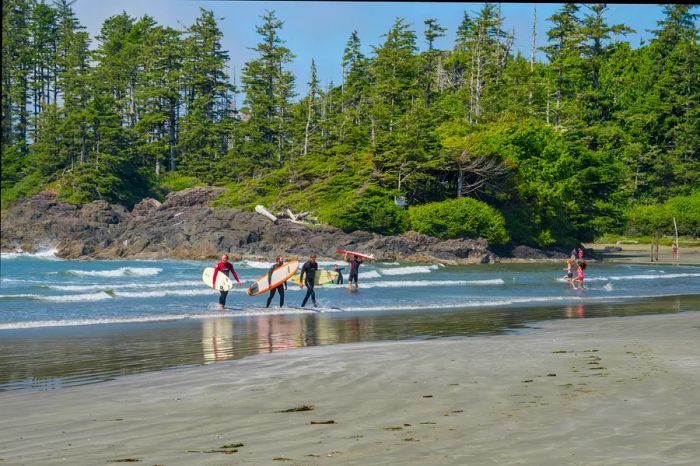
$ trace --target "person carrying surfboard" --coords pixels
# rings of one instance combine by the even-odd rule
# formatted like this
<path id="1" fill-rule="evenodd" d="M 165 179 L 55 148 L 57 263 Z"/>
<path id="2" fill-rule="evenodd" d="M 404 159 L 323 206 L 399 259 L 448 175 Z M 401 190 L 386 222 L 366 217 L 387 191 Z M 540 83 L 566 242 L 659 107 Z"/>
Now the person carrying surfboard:
<path id="1" fill-rule="evenodd" d="M 266 308 L 268 308 L 276 292 L 278 292 L 280 297 L 279 306 L 283 308 L 284 302 L 284 292 L 287 288 L 287 284 L 285 280 L 284 282 L 275 287 L 270 289 L 270 293 L 266 303 Z M 268 284 L 272 284 L 272 275 L 275 269 L 281 266 L 284 262 L 284 258 L 278 255 L 275 259 L 275 263 L 270 267 L 268 274 Z"/>
<path id="2" fill-rule="evenodd" d="M 318 265 L 315 254 L 311 254 L 308 261 L 303 264 L 300 277 L 300 286 L 303 290 L 305 284 L 307 288 L 307 292 L 300 307 L 304 307 L 310 296 L 314 307 L 317 307 L 317 305 L 314 288 L 315 282 L 315 274 L 318 269 Z"/>
<path id="3" fill-rule="evenodd" d="M 348 280 L 349 286 L 349 290 L 352 292 L 353 280 L 355 284 L 355 289 L 359 288 L 358 282 L 359 268 L 363 261 L 356 255 L 352 256 L 355 258 L 348 260 L 348 255 L 349 254 L 345 253 L 344 258 L 349 264 L 350 269 L 349 274 Z"/>
<path id="4" fill-rule="evenodd" d="M 222 254 L 221 261 L 217 263 L 214 269 L 212 284 L 212 287 L 215 288 L 216 281 L 217 275 L 220 271 L 228 277 L 229 275 L 229 270 L 232 273 L 234 278 L 239 285 L 243 285 L 239 278 L 231 262 L 229 262 L 229 258 L 227 254 Z M 228 290 L 226 291 L 221 290 L 218 305 L 218 309 L 222 309 L 224 308 L 228 292 Z"/>

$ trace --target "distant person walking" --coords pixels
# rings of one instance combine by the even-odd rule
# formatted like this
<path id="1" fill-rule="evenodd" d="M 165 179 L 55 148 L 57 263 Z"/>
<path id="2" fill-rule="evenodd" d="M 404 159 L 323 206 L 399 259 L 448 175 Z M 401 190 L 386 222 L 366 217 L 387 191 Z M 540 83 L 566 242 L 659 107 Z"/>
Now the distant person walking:
<path id="1" fill-rule="evenodd" d="M 307 292 L 302 302 L 301 307 L 305 306 L 310 296 L 314 307 L 317 307 L 317 305 L 314 288 L 315 282 L 315 274 L 318 269 L 318 265 L 315 254 L 311 254 L 308 261 L 303 264 L 300 277 L 300 287 L 303 289 L 305 285 L 307 288 Z"/>
<path id="2" fill-rule="evenodd" d="M 364 262 L 356 255 L 354 255 L 354 259 L 348 260 L 347 252 L 344 256 L 344 260 L 348 261 L 350 269 L 349 276 L 349 290 L 352 291 L 353 285 L 353 280 L 355 284 L 355 289 L 359 288 L 358 282 L 359 270 L 360 265 Z"/>
<path id="3" fill-rule="evenodd" d="M 577 251 L 575 246 L 571 251 L 570 256 L 570 258 L 575 260 L 577 255 Z"/>
<path id="4" fill-rule="evenodd" d="M 280 309 L 284 304 L 284 293 L 287 288 L 287 284 L 286 281 L 281 284 L 275 287 L 270 289 L 270 293 L 267 300 L 266 305 L 267 309 L 270 305 L 275 293 L 279 293 L 279 303 Z M 274 270 L 283 264 L 284 258 L 278 255 L 275 259 L 275 263 L 270 267 L 268 274 L 268 283 L 270 286 L 272 279 L 272 275 Z"/>
<path id="5" fill-rule="evenodd" d="M 678 244 L 674 241 L 672 244 L 672 257 L 674 261 L 677 261 L 678 257 Z"/>
<path id="6" fill-rule="evenodd" d="M 215 287 L 216 281 L 217 276 L 220 271 L 228 277 L 229 275 L 229 270 L 232 273 L 234 278 L 239 285 L 242 284 L 231 262 L 229 262 L 229 258 L 227 254 L 222 254 L 221 261 L 217 263 L 214 269 L 212 287 Z M 220 310 L 224 308 L 227 297 L 228 291 L 224 291 L 220 291 L 220 295 L 217 308 Z"/>
<path id="7" fill-rule="evenodd" d="M 583 260 L 584 252 L 583 248 L 580 246 L 578 249 L 578 257 L 579 261 Z"/>

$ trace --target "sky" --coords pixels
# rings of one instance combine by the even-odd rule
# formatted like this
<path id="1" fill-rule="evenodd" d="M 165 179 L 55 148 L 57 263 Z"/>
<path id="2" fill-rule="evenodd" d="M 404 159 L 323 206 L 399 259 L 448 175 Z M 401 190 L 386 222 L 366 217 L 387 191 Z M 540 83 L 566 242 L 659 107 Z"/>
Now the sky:
<path id="1" fill-rule="evenodd" d="M 222 45 L 230 54 L 229 74 L 233 82 L 234 70 L 239 84 L 241 71 L 246 62 L 257 56 L 251 49 L 261 40 L 255 29 L 266 11 L 275 11 L 277 17 L 284 22 L 280 35 L 286 45 L 296 56 L 288 67 L 296 77 L 296 89 L 300 96 L 307 92 L 311 61 L 315 61 L 319 78 L 325 88 L 331 81 L 338 85 L 341 80 L 341 57 L 350 34 L 356 29 L 361 40 L 363 53 L 372 56 L 372 46 L 379 46 L 396 18 L 401 17 L 416 33 L 420 50 L 426 49 L 423 33 L 425 29 L 424 19 L 434 18 L 447 29 L 446 36 L 436 40 L 435 48 L 448 49 L 454 44 L 456 30 L 465 11 L 473 17 L 484 4 L 473 2 L 386 2 L 284 1 L 168 0 L 78 0 L 72 5 L 77 17 L 93 39 L 98 34 L 104 20 L 123 11 L 136 19 L 148 13 L 160 24 L 182 29 L 192 24 L 202 8 L 212 10 L 223 33 Z M 505 29 L 516 31 L 513 52 L 519 51 L 529 58 L 531 51 L 533 11 L 537 16 L 537 47 L 546 45 L 546 32 L 552 25 L 546 19 L 561 7 L 562 3 L 501 3 Z M 607 20 L 609 24 L 626 24 L 637 31 L 624 38 L 637 48 L 642 40 L 649 40 L 663 14 L 661 5 L 637 4 L 608 4 Z M 580 17 L 587 10 L 586 6 L 581 6 Z M 542 61 L 545 57 L 540 51 L 536 57 Z"/>

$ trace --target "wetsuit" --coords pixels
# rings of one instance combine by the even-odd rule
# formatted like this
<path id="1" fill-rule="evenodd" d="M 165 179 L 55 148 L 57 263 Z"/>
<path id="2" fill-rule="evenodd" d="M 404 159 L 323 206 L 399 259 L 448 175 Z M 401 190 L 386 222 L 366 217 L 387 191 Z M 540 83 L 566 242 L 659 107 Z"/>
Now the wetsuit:
<path id="1" fill-rule="evenodd" d="M 232 264 L 229 262 L 219 261 L 215 267 L 213 277 L 212 287 L 214 287 L 216 282 L 216 278 L 220 270 L 228 277 L 229 275 L 229 270 L 232 274 L 236 281 L 240 283 L 238 276 Z M 224 307 L 227 297 L 228 291 L 220 290 L 219 304 Z"/>
<path id="2" fill-rule="evenodd" d="M 359 266 L 363 263 L 361 259 L 353 259 L 349 261 L 350 268 L 349 277 L 349 284 L 351 284 L 354 280 L 356 287 L 358 283 Z"/>
<path id="3" fill-rule="evenodd" d="M 337 272 L 338 272 L 338 276 L 336 280 L 336 284 L 343 284 L 344 282 L 343 274 L 342 273 L 342 269 L 343 271 L 345 267 L 341 267 L 343 268 L 338 268 L 334 270 Z"/>
<path id="4" fill-rule="evenodd" d="M 318 263 L 316 262 L 307 261 L 302 267 L 300 278 L 300 280 L 307 288 L 307 292 L 305 297 L 302 302 L 301 306 L 304 307 L 310 296 L 314 306 L 317 306 L 315 295 L 314 286 L 315 278 L 315 274 L 318 269 Z"/>
<path id="5" fill-rule="evenodd" d="M 270 307 L 269 306 L 276 292 L 278 292 L 280 296 L 280 301 L 279 306 L 283 308 L 284 302 L 284 292 L 287 288 L 287 284 L 285 280 L 285 282 L 281 284 L 274 288 L 270 289 L 270 294 L 267 300 L 266 307 Z M 269 269 L 268 276 L 268 283 L 271 283 L 272 279 L 272 272 L 282 264 L 276 263 Z"/>

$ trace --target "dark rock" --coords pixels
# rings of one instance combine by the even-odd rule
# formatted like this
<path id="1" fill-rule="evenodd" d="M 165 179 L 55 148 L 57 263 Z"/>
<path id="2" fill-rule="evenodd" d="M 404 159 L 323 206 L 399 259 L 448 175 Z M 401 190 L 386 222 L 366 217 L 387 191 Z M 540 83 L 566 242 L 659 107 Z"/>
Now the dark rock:
<path id="1" fill-rule="evenodd" d="M 60 257 L 102 259 L 125 258 L 173 258 L 212 259 L 225 252 L 233 256 L 270 259 L 278 254 L 303 258 L 314 252 L 320 257 L 341 259 L 336 249 L 358 250 L 375 256 L 382 260 L 403 260 L 454 263 L 477 263 L 494 262 L 497 258 L 488 248 L 488 243 L 482 239 L 457 239 L 443 240 L 413 232 L 395 236 L 385 236 L 364 231 L 347 232 L 328 226 L 300 224 L 283 219 L 276 224 L 259 214 L 237 209 L 215 209 L 207 205 L 221 193 L 222 188 L 194 188 L 169 195 L 163 205 L 152 199 L 144 199 L 129 213 L 125 208 L 99 201 L 80 206 L 57 201 L 55 193 L 43 192 L 19 202 L 2 212 L 1 249 L 6 250 L 34 250 L 46 247 L 57 247 Z"/>

